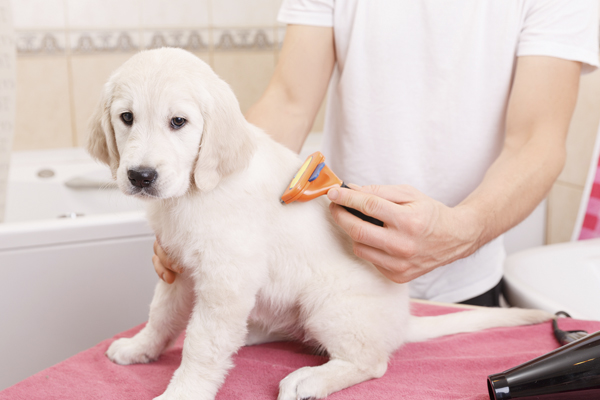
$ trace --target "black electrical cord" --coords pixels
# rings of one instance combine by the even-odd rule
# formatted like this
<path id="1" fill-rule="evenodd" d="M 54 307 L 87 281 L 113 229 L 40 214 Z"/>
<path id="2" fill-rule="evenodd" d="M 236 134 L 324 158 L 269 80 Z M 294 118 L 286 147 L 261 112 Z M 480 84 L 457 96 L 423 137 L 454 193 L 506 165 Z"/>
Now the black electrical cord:
<path id="1" fill-rule="evenodd" d="M 582 330 L 564 331 L 558 328 L 557 318 L 554 318 L 552 322 L 553 326 L 554 335 L 557 340 L 561 346 L 565 345 L 572 342 L 580 339 L 588 335 L 587 331 Z M 555 315 L 557 317 L 562 316 L 570 318 L 572 317 L 569 314 L 563 311 L 558 311 Z"/>

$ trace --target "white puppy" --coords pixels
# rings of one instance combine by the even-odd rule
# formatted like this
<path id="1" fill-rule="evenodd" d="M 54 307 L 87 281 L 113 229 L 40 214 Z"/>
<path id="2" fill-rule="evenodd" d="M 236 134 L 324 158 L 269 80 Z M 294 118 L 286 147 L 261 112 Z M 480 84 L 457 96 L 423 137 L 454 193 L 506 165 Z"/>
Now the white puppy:
<path id="1" fill-rule="evenodd" d="M 147 216 L 164 249 L 185 269 L 172 285 L 158 281 L 147 326 L 133 338 L 118 339 L 107 349 L 108 358 L 120 364 L 153 362 L 186 327 L 182 361 L 161 399 L 213 399 L 232 365 L 231 357 L 243 344 L 254 344 L 287 337 L 311 343 L 326 351 L 330 359 L 325 365 L 302 368 L 290 374 L 280 384 L 279 400 L 323 398 L 334 392 L 385 374 L 390 355 L 405 342 L 419 341 L 444 335 L 493 327 L 543 322 L 552 316 L 542 311 L 507 309 L 472 311 L 445 316 L 418 318 L 409 316 L 408 287 L 387 280 L 370 264 L 354 256 L 349 238 L 332 222 L 325 197 L 306 203 L 281 204 L 279 198 L 303 162 L 296 154 L 270 139 L 264 132 L 245 121 L 232 91 L 204 62 L 180 49 L 159 49 L 138 53 L 110 77 L 93 121 L 89 150 L 94 157 L 109 165 L 120 189 L 126 194 L 147 200 Z"/>

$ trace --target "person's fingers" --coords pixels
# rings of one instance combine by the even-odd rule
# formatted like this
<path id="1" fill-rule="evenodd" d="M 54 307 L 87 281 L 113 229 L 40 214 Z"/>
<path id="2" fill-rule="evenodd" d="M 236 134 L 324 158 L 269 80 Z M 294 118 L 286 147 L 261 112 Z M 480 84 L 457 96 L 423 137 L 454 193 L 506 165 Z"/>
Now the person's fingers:
<path id="1" fill-rule="evenodd" d="M 357 190 L 341 188 L 333 188 L 328 191 L 327 196 L 333 202 L 337 204 L 352 208 L 372 217 L 376 218 L 385 222 L 385 218 L 388 213 L 387 201 L 377 196 Z"/>
<path id="2" fill-rule="evenodd" d="M 335 221 L 350 237 L 353 241 L 366 244 L 372 246 L 381 247 L 386 240 L 385 229 L 365 221 L 353 215 L 342 207 L 334 203 L 330 203 L 330 211 Z"/>
<path id="3" fill-rule="evenodd" d="M 181 268 L 176 264 L 171 262 L 169 258 L 160 245 L 157 238 L 154 243 L 153 248 L 155 254 L 153 255 L 152 260 L 155 270 L 158 276 L 165 282 L 170 284 L 174 282 L 176 278 L 176 272 L 181 273 Z"/>
<path id="4" fill-rule="evenodd" d="M 156 239 L 153 247 L 155 255 L 157 255 L 162 265 L 165 269 L 179 273 L 182 273 L 182 268 L 177 264 L 172 262 L 172 261 L 160 245 Z"/>
<path id="5" fill-rule="evenodd" d="M 361 188 L 361 186 L 351 183 L 349 183 L 345 185 L 352 189 L 356 190 L 360 190 Z"/>
<path id="6" fill-rule="evenodd" d="M 432 204 L 430 198 L 412 186 L 406 185 L 371 185 L 361 187 L 355 191 L 380 199 L 377 204 L 381 204 L 380 216 L 375 217 L 385 223 L 385 227 L 400 232 L 405 232 L 412 235 L 419 231 L 422 222 L 428 218 L 430 210 L 424 213 L 423 204 L 430 208 Z M 419 206 L 421 206 L 419 212 L 414 208 Z"/>
<path id="7" fill-rule="evenodd" d="M 157 255 L 161 262 L 164 266 L 169 266 L 170 262 L 170 260 L 166 253 L 163 249 L 158 243 L 159 242 L 155 241 L 154 246 L 154 251 L 155 255 Z"/>
<path id="8" fill-rule="evenodd" d="M 160 277 L 159 278 L 168 283 L 167 280 L 168 276 L 166 276 L 168 270 L 163 266 L 158 256 L 157 255 L 153 255 L 152 260 L 156 274 Z"/>
<path id="9" fill-rule="evenodd" d="M 371 263 L 385 276 L 389 279 L 397 283 L 406 283 L 425 273 L 415 269 L 412 266 L 409 261 L 404 261 L 385 252 L 380 249 L 359 243 L 353 243 L 353 250 L 356 256 Z"/>
<path id="10" fill-rule="evenodd" d="M 163 279 L 166 283 L 171 284 L 175 281 L 176 277 L 176 273 L 171 270 L 166 269 L 163 276 Z"/>

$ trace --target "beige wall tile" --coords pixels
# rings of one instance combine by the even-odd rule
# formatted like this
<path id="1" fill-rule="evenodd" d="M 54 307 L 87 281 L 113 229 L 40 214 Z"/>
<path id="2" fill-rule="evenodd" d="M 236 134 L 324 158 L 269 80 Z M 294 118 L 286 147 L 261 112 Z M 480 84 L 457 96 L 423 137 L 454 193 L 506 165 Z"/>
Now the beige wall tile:
<path id="1" fill-rule="evenodd" d="M 14 23 L 16 29 L 65 29 L 65 9 L 63 0 L 12 0 Z"/>
<path id="2" fill-rule="evenodd" d="M 144 0 L 144 6 L 142 9 L 142 26 L 147 27 L 163 27 L 167 28 L 196 27 L 204 27 L 208 26 L 210 21 L 209 10 L 209 0 Z"/>
<path id="3" fill-rule="evenodd" d="M 230 84 L 237 97 L 243 113 L 258 100 L 266 88 L 274 71 L 275 61 L 275 55 L 273 51 L 232 51 L 228 52 L 215 52 L 213 55 L 213 68 L 220 77 Z"/>
<path id="4" fill-rule="evenodd" d="M 211 0 L 212 16 L 212 25 L 219 27 L 244 27 L 271 26 L 275 25 L 279 2 L 279 0 L 255 0 L 251 1 L 229 0 Z"/>
<path id="5" fill-rule="evenodd" d="M 274 4 L 276 16 L 278 14 L 279 10 L 280 9 L 283 2 L 283 0 L 274 0 Z M 279 24 L 281 23 L 276 23 Z"/>
<path id="6" fill-rule="evenodd" d="M 548 198 L 547 243 L 549 244 L 569 241 L 574 227 L 583 191 L 583 187 L 557 182 L 552 189 Z"/>
<path id="7" fill-rule="evenodd" d="M 210 54 L 207 52 L 192 52 L 192 54 L 193 54 L 207 63 L 212 67 Z"/>
<path id="8" fill-rule="evenodd" d="M 141 24 L 141 20 L 142 0 L 64 0 L 66 3 L 67 24 L 69 28 L 81 29 L 134 28 L 139 28 Z"/>
<path id="9" fill-rule="evenodd" d="M 109 77 L 111 73 L 128 59 L 135 53 L 123 53 L 103 54 L 80 55 L 76 55 L 72 56 L 73 90 L 73 106 L 75 113 L 76 141 L 75 146 L 81 146 L 85 145 L 88 134 L 88 126 L 89 120 L 100 98 L 102 87 Z M 201 53 L 196 55 L 208 62 L 208 53 Z"/>
<path id="10" fill-rule="evenodd" d="M 101 54 L 79 55 L 74 55 L 71 57 L 72 71 L 73 96 L 74 100 L 73 105 L 75 117 L 76 141 L 75 146 L 82 146 L 86 143 L 88 132 L 88 122 L 100 98 L 102 87 L 109 77 L 111 73 L 135 53 L 125 53 Z"/>
<path id="11" fill-rule="evenodd" d="M 567 141 L 567 159 L 566 164 L 558 180 L 577 185 L 584 185 L 585 183 L 590 164 L 597 133 L 600 122 L 600 69 L 593 73 L 582 76 L 579 95 L 577 104 L 571 124 Z"/>
<path id="12" fill-rule="evenodd" d="M 20 57 L 17 61 L 17 95 L 16 126 L 13 150 L 38 149 L 68 147 L 73 145 L 71 123 L 70 103 L 68 85 L 68 65 L 66 56 L 47 56 L 43 57 Z"/>

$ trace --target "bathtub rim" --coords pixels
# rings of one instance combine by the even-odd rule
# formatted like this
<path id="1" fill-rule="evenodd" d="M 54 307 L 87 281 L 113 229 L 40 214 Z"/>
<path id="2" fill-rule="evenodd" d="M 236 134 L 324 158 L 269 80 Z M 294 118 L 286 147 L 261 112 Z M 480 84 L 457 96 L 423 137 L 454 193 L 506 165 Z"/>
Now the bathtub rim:
<path id="1" fill-rule="evenodd" d="M 145 211 L 130 211 L 117 213 L 88 215 L 74 219 L 48 219 L 32 221 L 9 222 L 0 224 L 0 251 L 5 251 L 43 246 L 61 245 L 63 244 L 128 237 L 154 235 L 145 217 Z"/>

